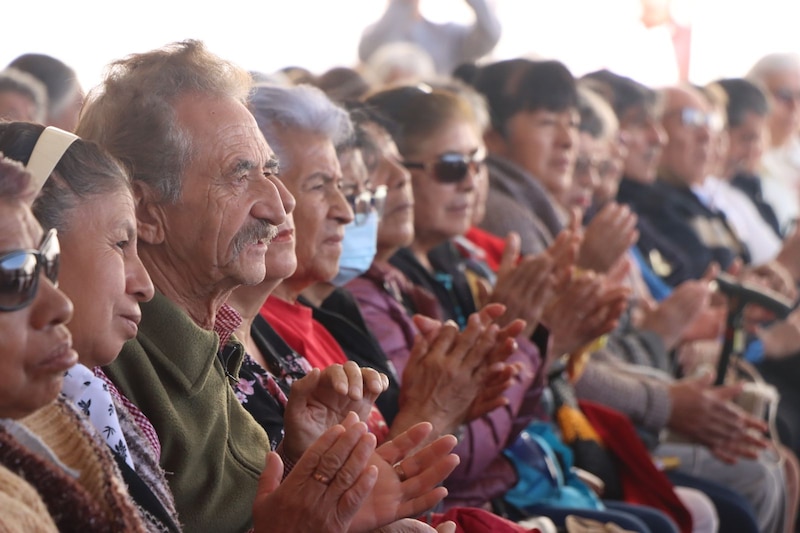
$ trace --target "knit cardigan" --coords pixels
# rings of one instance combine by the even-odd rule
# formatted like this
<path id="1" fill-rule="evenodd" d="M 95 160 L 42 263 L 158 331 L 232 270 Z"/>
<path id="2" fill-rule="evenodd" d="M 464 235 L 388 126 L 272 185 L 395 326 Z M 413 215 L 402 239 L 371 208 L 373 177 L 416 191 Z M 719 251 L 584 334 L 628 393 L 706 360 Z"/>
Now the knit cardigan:
<path id="1" fill-rule="evenodd" d="M 7 532 L 27 532 L 56 533 L 58 530 L 49 513 L 47 507 L 33 486 L 21 477 L 4 466 L 0 465 L 0 510 L 0 530 Z"/>
<path id="2" fill-rule="evenodd" d="M 52 521 L 60 531 L 127 532 L 143 532 L 147 530 L 135 505 L 131 500 L 110 452 L 96 440 L 74 408 L 65 400 L 61 398 L 51 403 L 17 422 L 31 433 L 60 461 L 61 465 L 23 445 L 5 426 L 0 429 L 0 464 L 3 468 L 3 500 L 18 500 L 24 519 L 43 502 Z M 14 486 L 26 487 L 20 480 L 38 492 L 39 502 L 26 490 L 18 494 L 11 492 Z M 76 479 L 64 467 L 77 473 Z M 5 507 L 0 524 L 6 519 Z M 19 480 L 12 479 L 9 474 L 17 476 Z M 47 524 L 47 520 L 40 516 L 43 524 Z M 10 524 L 8 530 L 14 531 Z"/>

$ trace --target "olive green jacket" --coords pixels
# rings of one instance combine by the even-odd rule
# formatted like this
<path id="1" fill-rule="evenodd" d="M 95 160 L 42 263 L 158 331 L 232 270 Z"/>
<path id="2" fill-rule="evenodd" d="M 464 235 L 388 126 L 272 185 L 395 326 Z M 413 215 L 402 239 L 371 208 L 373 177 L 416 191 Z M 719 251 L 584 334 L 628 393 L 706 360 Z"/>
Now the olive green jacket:
<path id="1" fill-rule="evenodd" d="M 217 334 L 201 328 L 182 310 L 159 292 L 152 300 L 142 305 L 143 316 L 137 338 L 126 343 L 117 360 L 104 370 L 117 386 L 150 420 L 158 433 L 162 446 L 161 462 L 174 495 L 179 517 L 187 532 L 236 532 L 249 530 L 252 522 L 252 506 L 260 473 L 264 466 L 269 444 L 265 431 L 237 401 L 217 352 L 219 341 Z M 237 376 L 244 352 L 240 344 L 228 360 L 228 375 Z"/>

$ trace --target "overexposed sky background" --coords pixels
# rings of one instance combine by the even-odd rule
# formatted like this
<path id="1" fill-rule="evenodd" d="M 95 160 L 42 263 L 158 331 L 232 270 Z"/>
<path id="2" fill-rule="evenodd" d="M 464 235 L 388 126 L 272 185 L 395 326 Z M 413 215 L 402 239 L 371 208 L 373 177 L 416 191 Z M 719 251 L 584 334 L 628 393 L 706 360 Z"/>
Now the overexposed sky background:
<path id="1" fill-rule="evenodd" d="M 0 35 L 0 68 L 22 53 L 35 52 L 50 54 L 73 66 L 86 89 L 100 82 L 104 66 L 111 60 L 190 37 L 204 40 L 212 51 L 250 70 L 271 72 L 290 65 L 303 66 L 318 74 L 333 66 L 357 66 L 357 44 L 362 29 L 381 15 L 386 0 L 224 0 L 220 1 L 148 0 L 117 2 L 94 0 L 42 0 L 35 2 L 19 2 L 4 11 L 4 27 Z M 497 60 L 522 55 L 535 55 L 563 60 L 577 76 L 603 66 L 655 86 L 671 82 L 672 65 L 661 64 L 669 59 L 660 35 L 645 32 L 637 22 L 639 0 L 493 0 L 503 25 L 503 37 L 491 57 Z M 690 80 L 701 84 L 720 77 L 742 76 L 761 55 L 775 51 L 800 52 L 800 0 L 672 0 L 679 18 L 692 20 L 693 32 Z M 472 15 L 464 0 L 421 0 L 422 11 L 435 21 L 469 21 Z"/>

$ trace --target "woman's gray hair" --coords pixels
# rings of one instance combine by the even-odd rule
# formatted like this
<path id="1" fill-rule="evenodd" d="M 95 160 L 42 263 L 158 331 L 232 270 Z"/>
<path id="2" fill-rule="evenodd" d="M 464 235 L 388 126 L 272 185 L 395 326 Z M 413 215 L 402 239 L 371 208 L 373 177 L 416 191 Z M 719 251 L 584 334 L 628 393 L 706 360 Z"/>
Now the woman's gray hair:
<path id="1" fill-rule="evenodd" d="M 354 129 L 348 113 L 344 108 L 336 104 L 319 88 L 305 84 L 294 86 L 282 86 L 270 84 L 260 84 L 255 87 L 249 103 L 249 107 L 269 145 L 274 150 L 284 166 L 290 164 L 286 150 L 281 141 L 281 132 L 288 128 L 317 133 L 329 137 L 335 146 L 347 142 L 354 133 Z"/>
<path id="2" fill-rule="evenodd" d="M 54 227 L 64 234 L 70 229 L 70 222 L 80 223 L 80 217 L 84 202 L 90 199 L 122 192 L 130 194 L 131 188 L 129 176 L 122 166 L 97 143 L 77 138 L 67 149 L 61 157 L 33 203 L 32 208 L 34 214 L 45 230 Z M 28 165 L 33 151 L 45 128 L 43 125 L 24 122 L 0 122 L 0 150 L 4 156 L 19 162 L 24 165 Z"/>

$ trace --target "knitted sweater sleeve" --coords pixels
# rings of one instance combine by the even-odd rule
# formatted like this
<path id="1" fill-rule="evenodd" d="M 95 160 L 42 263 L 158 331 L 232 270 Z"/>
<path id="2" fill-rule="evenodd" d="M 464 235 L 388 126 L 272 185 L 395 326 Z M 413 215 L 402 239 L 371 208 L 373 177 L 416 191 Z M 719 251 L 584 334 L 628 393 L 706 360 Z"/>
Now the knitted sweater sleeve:
<path id="1" fill-rule="evenodd" d="M 0 464 L 0 510 L 0 531 L 34 531 L 44 533 L 57 533 L 58 530 L 45 505 L 33 486 Z"/>
<path id="2" fill-rule="evenodd" d="M 515 378 L 515 382 L 504 394 L 508 400 L 508 404 L 466 424 L 461 439 L 454 452 L 462 458 L 460 464 L 444 483 L 450 492 L 445 505 L 480 506 L 510 489 L 517 481 L 516 471 L 503 456 L 502 450 L 507 447 L 539 412 L 539 402 L 544 384 L 539 353 L 535 345 L 519 338 L 519 349 L 508 359 L 508 363 L 520 363 L 525 369 Z"/>
<path id="3" fill-rule="evenodd" d="M 671 412 L 671 402 L 669 394 L 668 383 L 659 379 L 628 371 L 628 365 L 619 361 L 595 359 L 597 353 L 587 364 L 581 377 L 575 385 L 575 391 L 579 398 L 597 402 L 617 410 L 629 416 L 633 423 L 649 431 L 657 432 L 665 428 Z"/>

